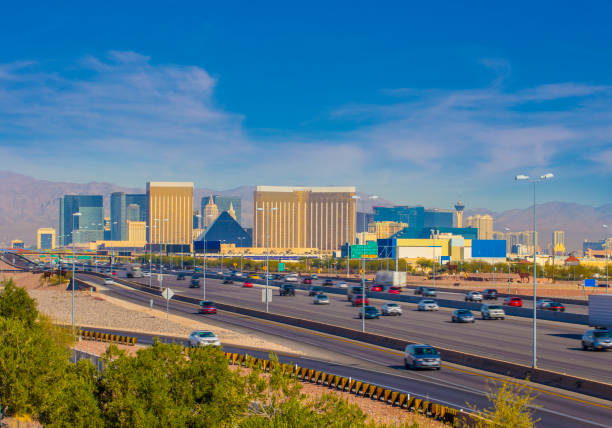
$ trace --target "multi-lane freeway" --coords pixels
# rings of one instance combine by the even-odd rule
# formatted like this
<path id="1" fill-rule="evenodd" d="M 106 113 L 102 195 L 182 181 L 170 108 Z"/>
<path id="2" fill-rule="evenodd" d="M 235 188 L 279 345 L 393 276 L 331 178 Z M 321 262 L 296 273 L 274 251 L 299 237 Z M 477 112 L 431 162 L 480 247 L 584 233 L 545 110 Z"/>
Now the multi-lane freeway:
<path id="1" fill-rule="evenodd" d="M 298 361 L 295 357 L 288 359 L 304 366 L 323 369 L 330 372 L 362 379 L 421 396 L 458 408 L 467 408 L 467 402 L 481 408 L 488 405 L 485 395 L 487 383 L 497 378 L 485 372 L 445 363 L 440 372 L 417 372 L 404 370 L 401 352 L 251 317 L 220 311 L 217 315 L 208 317 L 209 322 L 237 326 L 320 348 L 337 356 L 329 361 L 315 361 L 303 358 Z M 536 385 L 530 385 L 536 394 L 537 416 L 541 420 L 539 427 L 609 426 L 612 413 L 612 402 L 606 401 Z M 271 309 L 278 312 L 284 307 L 296 308 L 300 306 L 306 306 L 298 315 L 302 316 L 310 311 L 317 320 L 327 320 L 325 314 L 333 313 L 335 306 L 343 307 L 346 302 L 334 299 L 331 305 L 312 308 L 311 299 L 299 292 L 295 297 L 279 297 L 274 295 Z M 207 284 L 207 297 L 221 301 L 226 294 L 240 296 L 240 300 L 232 301 L 246 306 L 251 303 L 261 309 L 261 289 L 247 290 L 235 285 L 221 285 L 219 280 L 208 279 Z M 118 296 L 147 304 L 152 297 L 160 307 L 164 304 L 160 297 L 120 287 L 111 287 Z M 183 294 L 197 296 L 203 293 L 203 289 L 187 289 L 189 281 L 176 281 L 167 277 L 168 285 Z M 197 311 L 194 305 L 173 301 L 170 305 L 172 312 L 193 314 Z M 370 321 L 367 328 L 374 327 L 373 323 L 395 323 L 407 318 L 407 313 L 402 317 Z M 81 273 L 79 277 L 95 284 L 101 284 L 103 279 Z M 346 306 L 346 313 L 354 314 L 356 309 Z M 353 327 L 359 326 L 359 320 L 350 319 Z M 146 277 L 142 282 L 149 283 Z"/>

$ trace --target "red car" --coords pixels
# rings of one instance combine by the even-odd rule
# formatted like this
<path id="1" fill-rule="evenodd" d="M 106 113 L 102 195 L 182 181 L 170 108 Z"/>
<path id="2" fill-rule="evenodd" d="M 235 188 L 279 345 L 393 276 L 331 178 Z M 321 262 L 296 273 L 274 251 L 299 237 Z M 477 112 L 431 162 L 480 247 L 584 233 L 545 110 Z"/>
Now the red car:
<path id="1" fill-rule="evenodd" d="M 247 288 L 251 288 L 253 287 L 253 283 L 248 281 L 247 281 L 243 283 L 243 287 Z"/>
<path id="2" fill-rule="evenodd" d="M 216 314 L 217 312 L 216 306 L 214 302 L 210 301 L 200 301 L 199 306 L 199 310 L 198 312 L 202 314 Z"/>
<path id="3" fill-rule="evenodd" d="M 310 278 L 306 278 L 303 280 L 303 284 L 308 284 L 308 285 L 312 284 L 312 280 Z"/>
<path id="4" fill-rule="evenodd" d="M 504 299 L 504 304 L 509 306 L 522 307 L 522 299 L 519 297 L 508 297 Z"/>
<path id="5" fill-rule="evenodd" d="M 375 292 L 379 292 L 383 291 L 383 286 L 379 284 L 372 284 L 371 288 L 370 286 L 370 291 Z"/>
<path id="6" fill-rule="evenodd" d="M 401 289 L 400 287 L 393 286 L 389 287 L 388 290 L 387 290 L 389 294 L 399 294 L 401 293 Z"/>
<path id="7" fill-rule="evenodd" d="M 116 271 L 112 271 L 112 275 L 117 275 Z"/>
<path id="8" fill-rule="evenodd" d="M 364 304 L 362 295 L 355 295 L 352 301 L 352 305 L 355 306 L 361 306 Z M 365 299 L 365 305 L 368 306 L 369 306 L 369 301 L 367 297 Z"/>

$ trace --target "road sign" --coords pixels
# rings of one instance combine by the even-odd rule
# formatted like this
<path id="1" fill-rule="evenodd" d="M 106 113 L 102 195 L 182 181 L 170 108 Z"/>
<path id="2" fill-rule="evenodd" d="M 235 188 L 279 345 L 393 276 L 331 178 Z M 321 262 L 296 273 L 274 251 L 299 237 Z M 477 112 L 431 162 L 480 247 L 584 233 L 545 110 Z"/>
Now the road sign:
<path id="1" fill-rule="evenodd" d="M 279 272 L 283 272 L 285 267 L 284 263 L 280 262 L 278 266 Z"/>
<path id="2" fill-rule="evenodd" d="M 584 287 L 597 287 L 597 283 L 596 279 L 584 279 Z"/>
<path id="3" fill-rule="evenodd" d="M 265 303 L 266 301 L 266 288 L 262 289 L 262 303 Z M 268 292 L 268 302 L 272 302 L 272 289 L 268 288 L 267 290 Z"/>
<path id="4" fill-rule="evenodd" d="M 263 270 L 266 271 L 267 271 L 267 266 L 263 266 Z"/>
<path id="5" fill-rule="evenodd" d="M 172 289 L 168 288 L 167 288 L 163 290 L 162 295 L 165 299 L 170 300 L 174 295 L 175 294 Z"/>
<path id="6" fill-rule="evenodd" d="M 233 264 L 234 267 L 237 267 L 237 263 L 235 261 Z"/>

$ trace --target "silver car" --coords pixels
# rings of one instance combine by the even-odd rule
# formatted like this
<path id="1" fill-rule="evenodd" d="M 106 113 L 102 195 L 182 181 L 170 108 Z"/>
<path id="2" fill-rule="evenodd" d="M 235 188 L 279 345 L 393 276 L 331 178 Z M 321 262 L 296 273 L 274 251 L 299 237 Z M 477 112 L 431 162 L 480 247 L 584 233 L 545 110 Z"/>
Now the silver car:
<path id="1" fill-rule="evenodd" d="M 417 310 L 422 311 L 435 311 L 439 310 L 439 307 L 436 301 L 431 299 L 423 299 L 418 302 Z"/>
<path id="2" fill-rule="evenodd" d="M 396 303 L 384 303 L 381 308 L 381 312 L 383 316 L 401 316 L 402 314 L 402 309 L 400 305 Z"/>
<path id="3" fill-rule="evenodd" d="M 405 347 L 404 363 L 406 368 L 416 369 L 421 368 L 428 368 L 440 370 L 441 366 L 441 360 L 438 351 L 433 347 L 429 345 L 419 344 L 413 344 Z"/>
<path id="4" fill-rule="evenodd" d="M 610 333 L 607 329 L 586 330 L 582 337 L 582 347 L 584 351 L 589 349 L 596 350 L 603 350 L 612 349 L 612 337 Z"/>
<path id="5" fill-rule="evenodd" d="M 483 304 L 480 309 L 482 319 L 505 319 L 505 312 L 501 305 L 493 305 Z"/>
<path id="6" fill-rule="evenodd" d="M 348 284 L 347 283 L 343 281 L 340 281 L 335 284 L 336 289 L 337 288 L 348 288 Z"/>
<path id="7" fill-rule="evenodd" d="M 331 302 L 330 301 L 327 295 L 323 294 L 318 294 L 314 296 L 314 298 L 313 303 L 321 305 L 322 304 L 328 304 Z"/>
<path id="8" fill-rule="evenodd" d="M 465 301 L 480 302 L 482 302 L 483 298 L 483 294 L 477 291 L 470 291 L 466 294 L 465 299 Z"/>
<path id="9" fill-rule="evenodd" d="M 552 303 L 553 303 L 553 300 L 545 298 L 541 299 L 538 299 L 536 302 L 536 308 L 539 309 L 543 309 L 547 304 Z"/>
<path id="10" fill-rule="evenodd" d="M 212 331 L 202 330 L 198 330 L 192 332 L 189 337 L 189 345 L 194 347 L 203 346 L 207 346 L 211 345 L 220 347 L 221 343 L 219 339 Z"/>
<path id="11" fill-rule="evenodd" d="M 475 318 L 473 314 L 470 310 L 464 309 L 458 309 L 453 312 L 452 317 L 452 321 L 453 323 L 457 322 L 464 323 L 473 323 L 475 322 Z"/>

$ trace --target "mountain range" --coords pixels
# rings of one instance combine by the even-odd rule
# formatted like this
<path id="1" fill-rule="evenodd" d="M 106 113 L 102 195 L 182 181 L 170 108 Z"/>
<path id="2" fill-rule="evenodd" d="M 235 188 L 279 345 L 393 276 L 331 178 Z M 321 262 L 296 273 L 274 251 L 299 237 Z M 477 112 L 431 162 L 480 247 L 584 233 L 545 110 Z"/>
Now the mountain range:
<path id="1" fill-rule="evenodd" d="M 34 245 L 36 230 L 40 227 L 49 227 L 58 228 L 59 198 L 66 194 L 100 194 L 104 196 L 105 211 L 108 216 L 110 204 L 110 194 L 119 191 L 131 193 L 144 193 L 144 188 L 131 188 L 109 183 L 90 182 L 84 183 L 55 182 L 42 180 L 8 171 L 0 171 L 0 247 L 7 247 L 12 239 L 21 239 L 28 245 Z M 539 233 L 540 245 L 546 246 L 550 242 L 553 230 L 564 230 L 566 234 L 566 249 L 571 250 L 581 250 L 583 239 L 594 240 L 602 239 L 606 236 L 602 224 L 612 224 L 612 203 L 597 207 L 566 202 L 549 202 L 536 205 L 536 226 Z M 514 209 L 501 212 L 494 212 L 487 209 L 472 209 L 467 206 L 464 216 L 479 214 L 490 214 L 494 220 L 494 229 L 502 231 L 507 227 L 514 231 L 531 230 L 533 222 L 533 207 L 522 209 Z M 254 186 L 242 186 L 235 188 L 221 191 L 205 188 L 195 188 L 194 193 L 194 208 L 199 210 L 201 198 L 214 194 L 240 197 L 242 201 L 243 226 L 250 227 L 252 221 L 252 205 Z M 358 209 L 370 211 L 372 205 L 392 206 L 392 202 L 384 199 L 370 200 L 362 197 L 363 205 Z"/>

